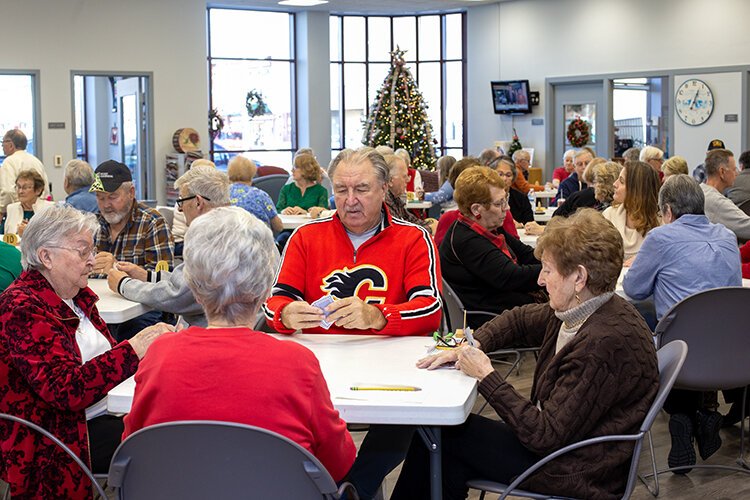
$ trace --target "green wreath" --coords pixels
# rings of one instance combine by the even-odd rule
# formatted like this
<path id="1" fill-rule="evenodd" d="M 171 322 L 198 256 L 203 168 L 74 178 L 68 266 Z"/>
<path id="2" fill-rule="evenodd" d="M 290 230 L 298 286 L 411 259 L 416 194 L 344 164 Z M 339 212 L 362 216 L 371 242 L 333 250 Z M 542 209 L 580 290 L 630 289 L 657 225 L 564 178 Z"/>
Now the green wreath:
<path id="1" fill-rule="evenodd" d="M 582 147 L 589 143 L 591 137 L 590 132 L 590 127 L 588 123 L 577 116 L 569 125 L 567 129 L 567 138 L 571 145 L 575 147 Z"/>
<path id="2" fill-rule="evenodd" d="M 246 94 L 246 107 L 248 115 L 252 120 L 254 117 L 270 114 L 272 114 L 267 104 L 265 103 L 263 95 L 257 90 L 253 89 Z"/>
<path id="3" fill-rule="evenodd" d="M 214 140 L 219 136 L 225 124 L 223 117 L 219 114 L 218 110 L 214 108 L 209 111 L 208 120 L 210 137 Z"/>

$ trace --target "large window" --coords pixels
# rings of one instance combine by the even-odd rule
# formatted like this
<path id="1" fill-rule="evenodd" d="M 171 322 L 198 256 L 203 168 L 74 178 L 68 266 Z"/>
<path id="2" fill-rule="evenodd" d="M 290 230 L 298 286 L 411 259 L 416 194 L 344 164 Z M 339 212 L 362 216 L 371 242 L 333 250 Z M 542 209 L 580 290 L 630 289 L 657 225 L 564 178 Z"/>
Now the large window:
<path id="1" fill-rule="evenodd" d="M 217 110 L 225 124 L 223 131 L 210 143 L 210 153 L 218 167 L 225 169 L 231 156 L 242 154 L 261 164 L 290 168 L 296 143 L 295 98 L 294 14 L 211 8 L 208 13 L 210 107 Z"/>
<path id="2" fill-rule="evenodd" d="M 38 150 L 35 132 L 35 74 L 9 74 L 0 74 L 0 135 L 12 129 L 19 129 L 24 133 L 28 141 L 26 150 L 30 153 L 38 156 Z M 0 149 L 0 162 L 5 158 Z"/>
<path id="3" fill-rule="evenodd" d="M 377 16 L 330 16 L 330 29 L 332 149 L 334 153 L 346 147 L 353 148 L 361 146 L 363 127 L 371 104 L 390 69 L 390 52 L 397 46 L 406 52 L 404 57 L 428 106 L 428 111 L 437 143 L 436 151 L 441 155 L 450 154 L 459 158 L 464 155 L 465 107 L 464 85 L 465 81 L 465 16 L 461 13 L 449 14 L 389 17 Z"/>

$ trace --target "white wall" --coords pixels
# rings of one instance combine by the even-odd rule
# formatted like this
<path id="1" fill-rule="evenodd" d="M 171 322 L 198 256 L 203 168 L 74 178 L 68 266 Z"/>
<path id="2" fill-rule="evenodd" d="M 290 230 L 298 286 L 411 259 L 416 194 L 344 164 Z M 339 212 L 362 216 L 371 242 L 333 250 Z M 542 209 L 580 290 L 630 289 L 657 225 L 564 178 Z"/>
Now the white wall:
<path id="1" fill-rule="evenodd" d="M 182 127 L 192 127 L 200 132 L 203 144 L 207 145 L 207 91 L 205 0 L 2 0 L 3 19 L 2 36 L 6 43 L 0 65 L 3 69 L 25 69 L 40 70 L 42 139 L 42 160 L 47 168 L 56 200 L 64 198 L 62 187 L 62 169 L 52 167 L 54 154 L 63 155 L 63 165 L 73 157 L 72 134 L 71 70 L 153 72 L 155 165 L 157 173 L 157 193 L 160 200 L 164 198 L 164 180 L 161 174 L 166 154 L 172 151 L 171 138 L 174 131 Z M 63 121 L 66 125 L 65 130 L 48 130 L 47 123 L 51 121 Z"/>
<path id="2" fill-rule="evenodd" d="M 531 125 L 531 117 L 544 118 L 545 96 L 545 78 L 552 77 L 725 66 L 750 64 L 750 33 L 745 24 L 750 15 L 750 2 L 738 0 L 523 0 L 470 8 L 468 16 L 468 79 L 469 117 L 468 146 L 470 152 L 476 152 L 511 133 L 510 120 L 493 114 L 488 87 L 491 79 L 529 78 L 532 90 L 541 91 L 541 106 L 535 107 L 533 115 L 514 119 L 523 146 L 535 148 L 540 162 L 545 162 L 546 146 L 545 127 Z M 713 128 L 716 123 L 713 117 L 709 124 L 695 128 L 694 133 L 705 138 L 699 141 L 703 149 L 714 136 L 724 131 L 723 127 Z M 686 144 L 679 136 L 684 130 L 676 129 L 675 143 Z M 716 96 L 717 102 L 726 98 L 723 92 Z"/>
<path id="3" fill-rule="evenodd" d="M 714 96 L 714 110 L 706 124 L 699 126 L 688 126 L 674 113 L 675 138 L 674 151 L 686 158 L 691 167 L 704 162 L 709 141 L 715 138 L 719 138 L 723 140 L 727 148 L 732 150 L 738 158 L 741 152 L 741 131 L 740 122 L 724 122 L 724 114 L 738 114 L 740 120 L 745 119 L 741 106 L 742 86 L 742 75 L 738 72 L 730 73 L 717 73 L 686 75 L 675 76 L 674 86 L 677 90 L 680 85 L 690 78 L 696 78 L 705 82 L 711 89 Z M 712 137 L 705 136 L 709 130 Z"/>

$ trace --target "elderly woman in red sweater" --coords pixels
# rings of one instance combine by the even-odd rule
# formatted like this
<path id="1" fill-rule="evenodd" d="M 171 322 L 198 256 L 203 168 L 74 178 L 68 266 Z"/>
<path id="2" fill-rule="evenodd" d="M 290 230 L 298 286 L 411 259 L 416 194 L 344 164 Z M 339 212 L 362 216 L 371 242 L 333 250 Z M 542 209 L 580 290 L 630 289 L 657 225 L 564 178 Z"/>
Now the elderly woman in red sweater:
<path id="1" fill-rule="evenodd" d="M 58 437 L 95 473 L 106 473 L 113 453 L 120 442 L 123 426 L 122 418 L 106 414 L 106 398 L 108 391 L 135 373 L 140 359 L 144 357 L 154 338 L 172 327 L 162 324 L 149 327 L 128 340 L 115 344 L 96 308 L 98 298 L 86 285 L 94 264 L 94 236 L 100 225 L 93 214 L 85 214 L 69 206 L 52 206 L 32 218 L 25 230 L 21 246 L 24 271 L 0 296 L 0 394 L 0 412 L 8 413 L 36 423 Z M 37 433 L 19 424 L 3 421 L 0 425 L 0 477 L 11 485 L 12 498 L 51 498 L 84 499 L 91 497 L 92 490 L 82 471 L 64 451 Z"/>
<path id="2" fill-rule="evenodd" d="M 479 390 L 503 421 L 472 414 L 463 425 L 443 429 L 443 490 L 445 499 L 466 498 L 466 481 L 477 477 L 508 483 L 540 458 L 576 441 L 607 434 L 625 434 L 637 431 L 659 388 L 657 360 L 650 330 L 632 305 L 614 293 L 623 260 L 622 240 L 614 226 L 592 209 L 583 209 L 568 219 L 555 217 L 539 240 L 535 251 L 543 266 L 538 282 L 546 287 L 550 297 L 549 304 L 531 304 L 510 310 L 482 326 L 475 334 L 477 347 L 466 346 L 419 360 L 418 367 L 433 369 L 450 362 L 467 375 L 479 380 Z M 548 463 L 523 486 L 545 493 L 582 498 L 620 498 L 624 492 L 633 445 L 608 443 L 579 449 Z M 541 345 L 530 399 L 524 398 L 496 371 L 485 353 L 501 347 Z M 418 436 L 413 442 L 391 499 L 425 498 L 429 496 L 429 456 Z"/>
<path id="3" fill-rule="evenodd" d="M 342 479 L 354 461 L 355 447 L 344 423 L 334 408 L 317 359 L 308 349 L 294 342 L 278 340 L 264 333 L 253 330 L 259 308 L 269 294 L 278 262 L 278 256 L 269 227 L 240 207 L 220 207 L 196 219 L 187 230 L 184 251 L 186 280 L 197 301 L 203 306 L 208 320 L 208 328 L 196 327 L 165 335 L 154 344 L 135 376 L 136 386 L 131 412 L 125 419 L 125 436 L 149 425 L 180 420 L 216 420 L 243 423 L 268 429 L 289 438 L 316 455 L 336 481 Z"/>

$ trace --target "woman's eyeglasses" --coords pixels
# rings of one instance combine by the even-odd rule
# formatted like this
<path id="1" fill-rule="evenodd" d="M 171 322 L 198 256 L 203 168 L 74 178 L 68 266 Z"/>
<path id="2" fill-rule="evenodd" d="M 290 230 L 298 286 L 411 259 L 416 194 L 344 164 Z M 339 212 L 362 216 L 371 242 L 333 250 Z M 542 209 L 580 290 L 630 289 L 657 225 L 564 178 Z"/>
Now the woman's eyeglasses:
<path id="1" fill-rule="evenodd" d="M 97 249 L 95 246 L 93 247 L 83 249 L 79 248 L 62 246 L 47 245 L 48 247 L 53 248 L 64 249 L 76 252 L 82 260 L 86 260 L 90 257 L 95 258 L 97 253 Z"/>
<path id="2" fill-rule="evenodd" d="M 176 203 L 178 207 L 182 208 L 182 204 L 186 201 L 196 198 L 199 196 L 205 200 L 207 201 L 211 201 L 210 198 L 200 195 L 193 195 L 178 199 L 177 198 Z"/>

